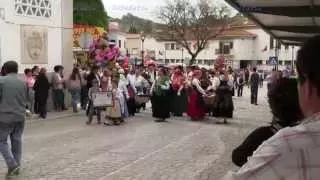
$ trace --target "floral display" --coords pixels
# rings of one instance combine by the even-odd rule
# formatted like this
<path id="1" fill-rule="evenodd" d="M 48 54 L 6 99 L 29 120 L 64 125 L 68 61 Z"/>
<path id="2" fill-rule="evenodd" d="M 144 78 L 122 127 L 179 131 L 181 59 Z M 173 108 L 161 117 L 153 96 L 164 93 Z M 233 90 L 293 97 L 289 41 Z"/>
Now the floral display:
<path id="1" fill-rule="evenodd" d="M 112 62 L 114 63 L 120 55 L 120 51 L 119 48 L 114 45 L 109 45 L 108 41 L 103 37 L 102 37 L 97 40 L 93 41 L 89 48 L 90 59 L 91 59 L 93 64 L 96 64 L 100 66 L 105 66 L 109 64 Z"/>
<path id="2" fill-rule="evenodd" d="M 215 70 L 220 71 L 224 69 L 225 69 L 226 64 L 225 63 L 225 58 L 223 56 L 219 56 L 216 60 L 214 66 Z"/>

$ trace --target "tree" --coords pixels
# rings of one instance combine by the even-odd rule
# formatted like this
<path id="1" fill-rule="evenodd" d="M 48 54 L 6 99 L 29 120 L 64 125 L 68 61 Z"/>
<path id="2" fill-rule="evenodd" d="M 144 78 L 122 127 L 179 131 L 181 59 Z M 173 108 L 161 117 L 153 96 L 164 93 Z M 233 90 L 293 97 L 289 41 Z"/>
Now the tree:
<path id="1" fill-rule="evenodd" d="M 108 24 L 108 16 L 106 12 L 103 4 L 101 0 L 74 0 L 74 8 L 73 12 L 74 22 L 75 24 L 79 24 L 95 26 L 106 28 L 107 28 Z"/>
<path id="2" fill-rule="evenodd" d="M 194 64 L 195 60 L 199 53 L 207 47 L 209 40 L 216 38 L 227 26 L 229 15 L 230 9 L 225 6 L 214 6 L 210 4 L 207 0 L 199 0 L 196 4 L 192 4 L 190 0 L 174 0 L 172 1 L 168 1 L 166 5 L 160 8 L 159 18 L 166 26 L 167 30 L 161 31 L 166 33 L 173 41 L 175 41 L 188 51 L 187 52 L 191 55 L 190 65 Z"/>
<path id="3" fill-rule="evenodd" d="M 139 32 L 136 27 L 132 24 L 131 24 L 129 29 L 128 32 L 129 33 L 135 34 L 139 33 Z"/>

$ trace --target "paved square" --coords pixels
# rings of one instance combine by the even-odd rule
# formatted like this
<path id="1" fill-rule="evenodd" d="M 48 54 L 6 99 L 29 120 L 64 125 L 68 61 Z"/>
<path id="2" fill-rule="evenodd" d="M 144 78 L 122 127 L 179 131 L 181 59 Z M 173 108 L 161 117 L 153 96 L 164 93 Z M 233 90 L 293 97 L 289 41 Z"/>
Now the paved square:
<path id="1" fill-rule="evenodd" d="M 241 143 L 248 133 L 257 127 L 265 124 L 272 119 L 268 108 L 265 89 L 259 89 L 259 106 L 251 105 L 249 99 L 249 89 L 245 88 L 244 97 L 235 97 L 235 116 L 229 125 L 215 124 L 216 120 L 211 119 L 204 122 L 192 122 L 185 118 L 171 118 L 168 123 L 154 123 L 149 112 L 140 113 L 135 118 L 127 120 L 125 125 L 117 127 L 108 127 L 95 125 L 85 126 L 86 117 L 81 115 L 53 120 L 39 120 L 27 124 L 24 136 L 23 170 L 19 180 L 54 180 L 58 179 L 65 180 L 196 180 L 219 179 L 229 170 L 237 169 L 231 162 L 231 150 Z M 0 180 L 4 176 L 6 171 L 3 167 L 3 162 L 0 162 Z"/>

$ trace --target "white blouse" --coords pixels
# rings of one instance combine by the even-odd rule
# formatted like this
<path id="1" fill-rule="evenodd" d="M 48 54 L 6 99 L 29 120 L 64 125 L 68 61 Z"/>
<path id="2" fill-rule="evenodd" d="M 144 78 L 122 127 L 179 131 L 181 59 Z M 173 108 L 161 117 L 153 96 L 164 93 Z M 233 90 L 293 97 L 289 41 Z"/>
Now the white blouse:
<path id="1" fill-rule="evenodd" d="M 198 79 L 194 78 L 192 81 L 192 85 L 194 85 L 201 94 L 205 95 L 206 94 L 205 89 L 204 91 L 200 84 L 200 81 Z"/>

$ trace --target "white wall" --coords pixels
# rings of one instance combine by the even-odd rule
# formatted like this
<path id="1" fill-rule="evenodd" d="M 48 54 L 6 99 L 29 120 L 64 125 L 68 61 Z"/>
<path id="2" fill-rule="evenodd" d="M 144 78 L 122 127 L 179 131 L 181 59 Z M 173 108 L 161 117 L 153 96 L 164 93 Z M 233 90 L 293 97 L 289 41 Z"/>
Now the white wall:
<path id="1" fill-rule="evenodd" d="M 37 64 L 20 64 L 22 58 L 21 53 L 21 41 L 20 26 L 23 25 L 48 26 L 48 64 L 38 64 L 42 67 L 46 67 L 49 71 L 53 71 L 53 66 L 62 64 L 70 66 L 70 63 L 62 63 L 64 58 L 64 62 L 73 61 L 72 56 L 72 20 L 73 22 L 72 15 L 72 0 L 53 0 L 52 3 L 53 14 L 51 18 L 31 17 L 27 17 L 16 15 L 14 8 L 14 0 L 1 0 L 0 7 L 5 7 L 5 21 L 0 20 L 1 53 L 3 61 L 2 63 L 9 60 L 13 60 L 17 61 L 20 65 L 20 72 L 23 72 L 24 68 L 31 67 Z M 66 69 L 70 69 L 67 66 Z M 62 12 L 64 13 L 62 16 Z"/>
<path id="2" fill-rule="evenodd" d="M 270 56 L 275 56 L 275 50 L 276 44 L 274 41 L 274 49 L 270 49 L 270 35 L 265 32 L 264 30 L 257 28 L 253 29 L 247 29 L 248 32 L 253 33 L 257 35 L 257 38 L 255 39 L 254 52 L 255 52 L 254 59 L 257 60 L 268 60 Z M 281 49 L 279 51 L 279 60 L 283 60 L 290 61 L 292 60 L 292 48 L 293 47 L 289 46 L 289 49 L 285 50 L 285 46 L 283 45 L 281 45 Z M 294 59 L 296 59 L 296 54 L 299 48 L 300 47 L 295 46 L 294 49 Z M 265 48 L 266 45 L 268 48 L 268 50 L 264 52 L 261 51 Z"/>
<path id="3" fill-rule="evenodd" d="M 119 39 L 121 42 L 121 46 L 120 50 L 122 54 L 125 54 L 126 52 L 126 48 L 124 46 L 124 41 L 127 47 L 127 45 L 126 34 L 118 31 L 113 31 L 109 33 L 109 40 L 115 40 L 116 43 L 119 48 Z"/>

